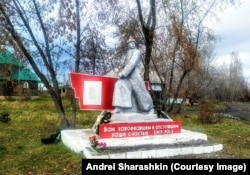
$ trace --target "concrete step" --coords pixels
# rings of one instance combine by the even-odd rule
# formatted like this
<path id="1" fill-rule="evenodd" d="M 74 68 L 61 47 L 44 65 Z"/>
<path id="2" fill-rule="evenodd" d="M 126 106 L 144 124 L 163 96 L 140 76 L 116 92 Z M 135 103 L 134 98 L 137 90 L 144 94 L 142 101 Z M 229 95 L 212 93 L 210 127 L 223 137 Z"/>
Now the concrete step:
<path id="1" fill-rule="evenodd" d="M 63 130 L 61 133 L 61 139 L 63 143 L 73 151 L 80 154 L 83 154 L 85 158 L 91 159 L 92 158 L 128 158 L 163 158 L 181 155 L 196 154 L 202 154 L 215 152 L 220 151 L 224 148 L 222 144 L 212 143 L 207 140 L 207 135 L 199 132 L 195 132 L 183 129 L 182 128 L 181 133 L 176 133 L 167 135 L 145 136 L 141 137 L 119 138 L 110 138 L 100 139 L 97 141 L 106 142 L 107 146 L 105 149 L 93 149 L 90 144 L 89 140 L 89 136 L 95 135 L 94 130 L 90 129 L 77 129 L 73 130 Z"/>

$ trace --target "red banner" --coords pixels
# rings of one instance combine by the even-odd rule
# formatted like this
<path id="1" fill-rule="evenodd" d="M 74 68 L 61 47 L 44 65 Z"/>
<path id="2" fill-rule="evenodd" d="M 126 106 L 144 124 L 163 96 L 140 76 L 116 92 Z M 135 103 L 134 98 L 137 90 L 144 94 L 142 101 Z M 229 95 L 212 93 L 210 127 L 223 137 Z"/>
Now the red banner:
<path id="1" fill-rule="evenodd" d="M 112 105 L 113 93 L 115 84 L 118 79 L 119 78 L 113 77 L 103 76 L 84 74 L 80 73 L 76 73 L 70 72 L 71 85 L 75 92 L 75 97 L 80 99 L 79 100 L 79 105 L 81 110 L 111 110 L 115 108 Z M 147 88 L 147 90 L 149 86 L 148 82 L 145 82 Z"/>
<path id="2" fill-rule="evenodd" d="M 133 137 L 149 136 L 158 135 L 171 134 L 176 133 L 180 133 L 181 131 L 181 122 L 177 121 L 162 121 L 158 122 L 147 122 L 127 123 L 118 123 L 100 124 L 99 131 L 99 137 L 102 138 L 114 138 Z"/>
<path id="3" fill-rule="evenodd" d="M 115 83 L 117 80 L 117 78 L 100 76 L 91 75 L 78 73 L 70 73 L 70 75 L 72 87 L 74 89 L 76 98 L 79 98 L 79 101 L 80 109 L 85 110 L 110 110 L 114 108 L 112 105 L 113 92 Z"/>

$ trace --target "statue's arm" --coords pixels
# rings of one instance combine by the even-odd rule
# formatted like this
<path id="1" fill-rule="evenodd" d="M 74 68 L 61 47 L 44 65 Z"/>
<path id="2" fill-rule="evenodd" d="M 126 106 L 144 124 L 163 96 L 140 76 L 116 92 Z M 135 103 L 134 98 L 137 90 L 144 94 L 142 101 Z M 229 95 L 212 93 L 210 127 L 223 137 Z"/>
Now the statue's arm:
<path id="1" fill-rule="evenodd" d="M 119 77 L 126 77 L 133 71 L 136 66 L 138 66 L 139 63 L 141 58 L 141 54 L 139 50 L 136 50 L 132 57 L 127 64 L 128 65 L 125 65 L 124 69 L 120 72 Z"/>

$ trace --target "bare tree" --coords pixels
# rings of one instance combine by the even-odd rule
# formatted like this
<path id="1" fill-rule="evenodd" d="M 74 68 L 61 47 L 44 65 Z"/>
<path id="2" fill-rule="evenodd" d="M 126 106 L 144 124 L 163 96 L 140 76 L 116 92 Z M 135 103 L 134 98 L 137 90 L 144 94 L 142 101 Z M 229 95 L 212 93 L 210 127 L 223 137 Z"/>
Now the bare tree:
<path id="1" fill-rule="evenodd" d="M 216 68 L 217 75 L 214 79 L 213 85 L 215 94 L 214 94 L 216 99 L 223 101 L 227 100 L 232 102 L 233 101 L 244 100 L 244 96 L 248 94 L 247 91 L 247 83 L 243 76 L 242 63 L 239 57 L 239 56 L 238 52 L 232 52 L 230 55 L 230 63 L 228 64 L 224 62 Z"/>
<path id="2" fill-rule="evenodd" d="M 229 100 L 232 101 L 237 100 L 243 96 L 242 91 L 242 87 L 244 87 L 244 79 L 242 69 L 242 63 L 237 52 L 232 52 L 231 55 L 231 61 L 229 71 L 229 82 L 228 86 L 229 90 Z"/>

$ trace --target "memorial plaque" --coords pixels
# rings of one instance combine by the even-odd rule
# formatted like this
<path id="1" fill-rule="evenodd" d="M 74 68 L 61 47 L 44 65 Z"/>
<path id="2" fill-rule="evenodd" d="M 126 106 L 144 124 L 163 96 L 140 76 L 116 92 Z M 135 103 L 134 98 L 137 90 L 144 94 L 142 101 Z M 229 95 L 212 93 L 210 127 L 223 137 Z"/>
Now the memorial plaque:
<path id="1" fill-rule="evenodd" d="M 163 122 L 165 121 L 155 122 L 157 121 L 153 122 L 146 122 L 126 123 L 117 123 L 101 124 L 99 128 L 99 137 L 102 138 L 115 138 L 134 137 L 149 136 L 160 135 L 178 133 L 182 132 L 181 131 L 181 122 L 177 121 L 169 121 Z"/>

